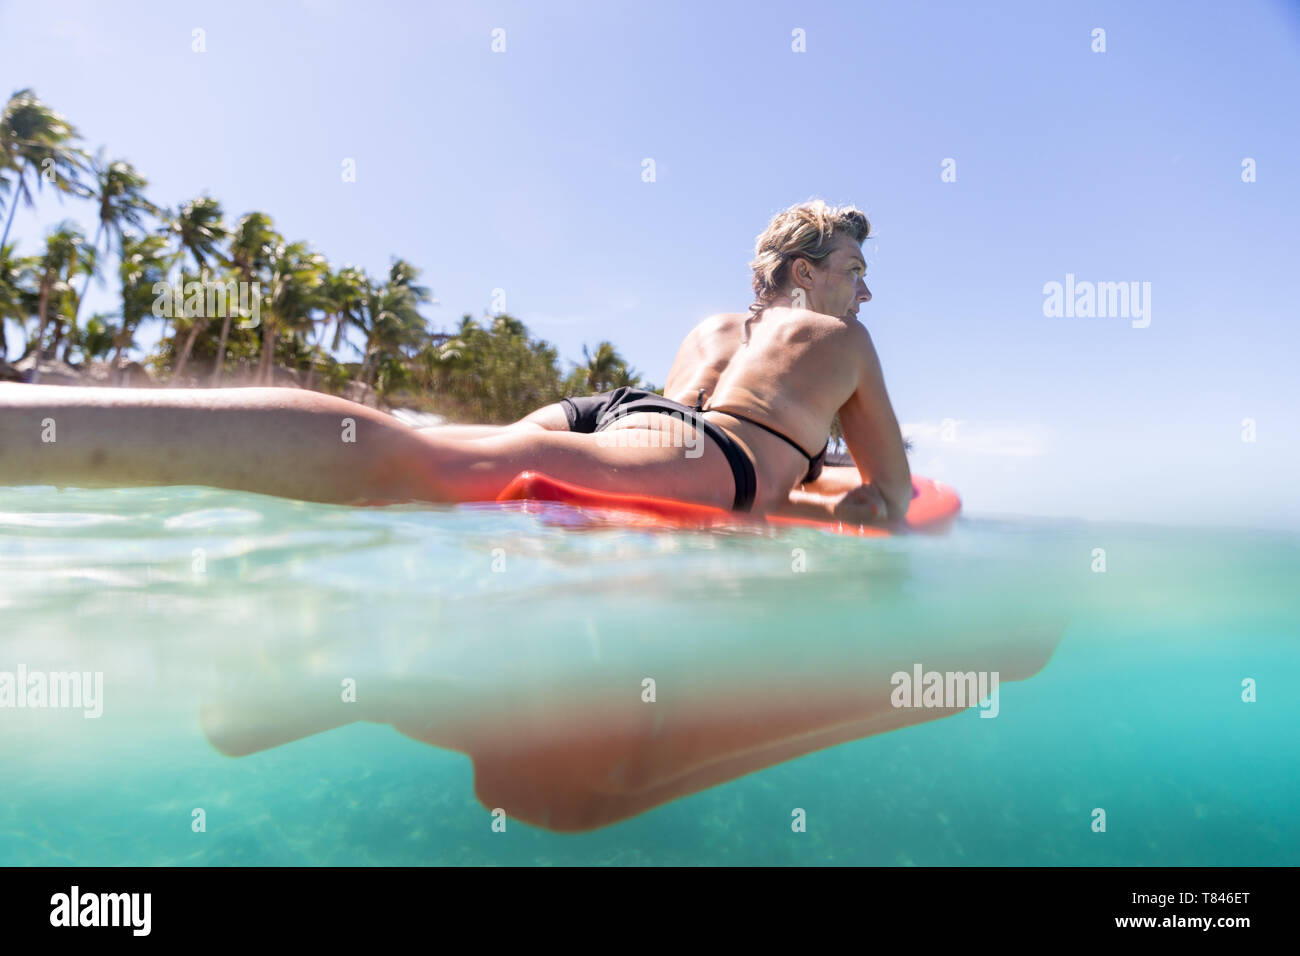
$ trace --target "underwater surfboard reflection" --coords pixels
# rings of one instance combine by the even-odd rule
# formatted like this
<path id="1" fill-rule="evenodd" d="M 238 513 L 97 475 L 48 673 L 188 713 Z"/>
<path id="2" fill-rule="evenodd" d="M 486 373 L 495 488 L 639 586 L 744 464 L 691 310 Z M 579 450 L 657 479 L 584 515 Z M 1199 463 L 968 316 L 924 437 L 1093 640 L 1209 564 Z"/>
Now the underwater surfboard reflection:
<path id="1" fill-rule="evenodd" d="M 407 661 L 401 672 L 374 668 L 376 635 L 368 632 L 312 649 L 309 667 L 296 641 L 277 649 L 258 642 L 251 667 L 228 646 L 202 696 L 201 727 L 213 747 L 230 756 L 245 756 L 359 720 L 387 723 L 417 741 L 467 754 L 474 763 L 476 794 L 485 807 L 554 831 L 580 831 L 615 823 L 684 796 L 827 747 L 977 708 L 986 716 L 997 717 L 999 683 L 1026 680 L 1045 666 L 1066 628 L 1062 613 L 1008 614 L 958 587 L 917 596 L 910 555 L 882 554 L 862 588 L 824 601 L 819 611 L 857 624 L 794 634 L 753 619 L 752 609 L 779 596 L 794 607 L 809 596 L 795 576 L 718 583 L 727 597 L 704 611 L 688 595 L 617 576 L 591 587 L 586 611 L 568 601 L 531 602 L 528 628 L 496 629 L 490 620 L 503 604 L 464 600 L 462 609 L 480 622 L 446 620 L 438 632 L 385 637 L 379 659 Z M 898 693 L 913 674 L 928 685 Z M 780 536 L 815 550 L 816 539 Z M 410 663 L 431 656 L 435 662 L 423 669 Z"/>

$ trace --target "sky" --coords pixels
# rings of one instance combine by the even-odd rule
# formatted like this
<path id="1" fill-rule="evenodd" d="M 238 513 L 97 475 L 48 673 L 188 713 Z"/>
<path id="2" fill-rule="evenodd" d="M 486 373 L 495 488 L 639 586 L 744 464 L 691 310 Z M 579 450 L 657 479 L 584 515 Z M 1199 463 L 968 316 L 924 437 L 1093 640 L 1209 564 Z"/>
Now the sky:
<path id="1" fill-rule="evenodd" d="M 0 0 L 0 95 L 28 86 L 78 128 L 86 146 L 131 161 L 149 180 L 150 198 L 169 206 L 208 192 L 231 216 L 264 210 L 289 239 L 307 239 L 332 262 L 383 273 L 394 255 L 416 263 L 438 302 L 427 312 L 437 328 L 504 308 L 571 360 L 606 339 L 651 381 L 662 385 L 682 336 L 707 314 L 747 309 L 754 240 L 777 210 L 814 197 L 867 210 L 876 236 L 865 243 L 873 301 L 859 313 L 874 337 L 896 414 L 915 442 L 912 470 L 957 487 L 969 513 L 1300 529 L 1300 397 L 1296 230 L 1300 225 L 1300 4 L 1292 0 L 1097 2 L 563 2 L 141 2 L 37 4 Z M 46 193 L 16 215 L 12 236 L 27 255 L 62 217 L 93 233 L 92 206 Z M 1134 283 L 1144 312 L 1049 308 L 1051 284 Z M 88 313 L 115 307 L 115 289 L 92 287 Z"/>

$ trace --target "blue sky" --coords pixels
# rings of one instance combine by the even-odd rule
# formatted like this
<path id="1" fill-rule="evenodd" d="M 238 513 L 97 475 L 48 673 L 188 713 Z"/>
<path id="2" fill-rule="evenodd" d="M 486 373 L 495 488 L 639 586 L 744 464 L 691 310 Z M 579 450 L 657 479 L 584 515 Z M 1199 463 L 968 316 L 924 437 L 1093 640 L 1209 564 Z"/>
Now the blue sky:
<path id="1" fill-rule="evenodd" d="M 170 205 L 209 191 L 231 215 L 265 210 L 288 237 L 310 239 L 335 265 L 352 262 L 379 274 L 395 254 L 420 266 L 439 303 L 429 314 L 439 327 L 487 310 L 498 287 L 508 309 L 570 359 L 605 338 L 653 381 L 662 383 L 681 337 L 704 315 L 747 308 L 752 243 L 774 211 L 814 196 L 867 209 L 879 238 L 867 243 L 873 301 L 861 313 L 878 346 L 896 413 L 917 441 L 913 469 L 957 486 L 971 513 L 1018 513 L 1177 523 L 1300 527 L 1300 400 L 1296 290 L 1300 136 L 1293 99 L 1300 88 L 1300 5 L 1288 2 L 998 3 L 400 3 L 306 0 L 294 3 L 0 3 L 0 94 L 28 86 L 80 128 L 87 145 L 130 160 L 149 178 L 152 198 Z M 1127 317 L 1045 317 L 1044 285 L 1076 281 L 1150 283 L 1150 325 L 1138 329 Z M 89 206 L 46 195 L 13 226 L 24 253 L 64 215 L 93 228 Z M 113 308 L 112 285 L 92 291 L 88 311 Z M 343 159 L 356 160 L 356 183 L 342 181 Z M 191 50 L 193 29 L 205 30 L 206 53 Z M 1256 161 L 1256 182 L 1242 182 L 1243 159 Z M 1094 28 L 1105 29 L 1105 53 L 1092 52 Z M 505 30 L 505 53 L 491 51 L 495 28 Z M 643 159 L 655 160 L 655 182 L 642 181 Z M 806 52 L 793 52 L 793 30 L 806 35 Z M 1243 419 L 1255 422 L 1255 441 L 1243 442 Z M 951 157 L 957 180 L 940 176 Z"/>

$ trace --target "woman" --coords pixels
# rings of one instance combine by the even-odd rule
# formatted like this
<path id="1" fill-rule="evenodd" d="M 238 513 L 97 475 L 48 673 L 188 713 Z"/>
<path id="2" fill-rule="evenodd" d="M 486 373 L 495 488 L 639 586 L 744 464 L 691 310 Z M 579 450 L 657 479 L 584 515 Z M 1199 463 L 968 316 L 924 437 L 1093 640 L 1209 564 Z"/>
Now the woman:
<path id="1" fill-rule="evenodd" d="M 633 390 L 568 403 L 570 431 L 511 427 L 483 438 L 415 431 L 384 414 L 332 396 L 285 389 L 133 390 L 0 385 L 0 482 L 11 484 L 141 485 L 199 484 L 327 502 L 361 504 L 415 500 L 449 502 L 493 499 L 517 473 L 527 468 L 600 490 L 670 497 L 755 513 L 773 512 L 847 521 L 896 521 L 905 514 L 911 493 L 910 473 L 873 344 L 857 317 L 859 305 L 870 300 L 860 246 L 870 230 L 866 217 L 853 207 L 833 209 L 819 201 L 780 212 L 759 238 L 753 264 L 756 301 L 743 325 L 742 341 L 698 408 Z M 797 489 L 820 472 L 832 417 L 838 412 L 846 441 L 866 485 L 831 498 Z"/>

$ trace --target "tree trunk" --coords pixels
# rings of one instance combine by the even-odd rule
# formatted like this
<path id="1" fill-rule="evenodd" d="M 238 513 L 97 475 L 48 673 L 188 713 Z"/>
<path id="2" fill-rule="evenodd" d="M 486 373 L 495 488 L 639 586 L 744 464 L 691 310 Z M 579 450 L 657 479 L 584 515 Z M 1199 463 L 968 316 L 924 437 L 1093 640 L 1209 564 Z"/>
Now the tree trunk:
<path id="1" fill-rule="evenodd" d="M 218 347 L 216 360 L 211 381 L 212 387 L 218 387 L 223 373 L 226 348 L 233 315 L 233 311 L 228 302 L 227 314 L 224 319 Z M 242 280 L 246 286 L 251 286 L 251 267 L 240 265 L 239 270 Z"/>
<path id="2" fill-rule="evenodd" d="M 109 380 L 110 384 L 120 384 L 120 377 L 118 373 L 122 355 L 126 344 L 130 337 L 124 320 L 123 327 L 117 336 L 115 353 L 111 362 Z"/>
<path id="3" fill-rule="evenodd" d="M 179 377 L 183 372 L 195 341 L 199 333 L 207 324 L 207 315 L 193 317 L 193 323 L 191 327 L 176 367 L 173 373 L 173 378 Z M 206 291 L 207 275 L 206 267 L 195 254 L 196 268 L 198 272 L 198 281 L 203 284 L 202 288 Z M 184 298 L 183 268 L 182 270 L 182 300 Z"/>
<path id="4" fill-rule="evenodd" d="M 272 366 L 274 362 L 275 343 L 276 337 L 273 327 L 274 323 L 268 316 L 263 328 L 262 353 L 257 375 L 257 380 L 264 385 L 270 385 L 272 378 Z"/>
<path id="5" fill-rule="evenodd" d="M 232 310 L 228 308 L 223 323 L 219 341 L 216 360 L 211 381 L 213 387 L 219 386 L 224 364 L 225 353 L 232 317 Z"/>
<path id="6" fill-rule="evenodd" d="M 73 342 L 73 337 L 71 333 L 71 327 L 61 316 L 57 318 L 55 337 L 51 350 L 52 359 L 59 360 L 59 346 L 62 342 L 64 348 L 63 361 L 67 362 L 67 354 Z M 65 332 L 68 333 L 66 341 L 64 338 Z"/>
<path id="7" fill-rule="evenodd" d="M 314 379 L 317 367 L 317 363 L 319 346 L 313 346 L 311 362 L 309 364 L 308 374 L 306 379 L 305 388 L 309 390 L 312 389 Z"/>
<path id="8" fill-rule="evenodd" d="M 87 274 L 82 291 L 76 302 L 72 319 L 74 326 L 79 314 L 82 303 L 88 291 L 89 286 L 94 274 L 94 268 L 87 269 Z M 104 227 L 104 221 L 101 219 L 98 226 L 94 242 L 92 249 L 97 251 Z"/>
<path id="9" fill-rule="evenodd" d="M 19 171 L 7 220 L 3 235 L 0 239 L 0 249 L 6 245 L 15 213 L 22 195 L 24 180 L 30 161 L 26 161 Z"/>
<path id="10" fill-rule="evenodd" d="M 47 313 L 50 287 L 52 283 L 48 271 L 42 278 L 38 303 L 38 331 L 36 341 L 36 358 L 32 371 L 31 384 L 39 383 L 40 377 L 40 362 L 43 356 L 43 341 L 47 320 Z"/>
<path id="11" fill-rule="evenodd" d="M 178 378 L 183 373 L 194 344 L 201 327 L 206 326 L 207 321 L 206 317 L 195 316 L 176 368 L 173 374 L 173 378 Z"/>
<path id="12" fill-rule="evenodd" d="M 357 374 L 357 380 L 365 384 L 367 377 L 372 354 L 372 342 L 367 340 L 365 351 L 362 364 Z"/>

